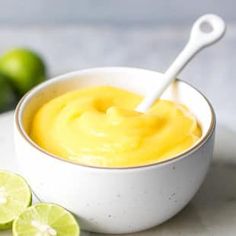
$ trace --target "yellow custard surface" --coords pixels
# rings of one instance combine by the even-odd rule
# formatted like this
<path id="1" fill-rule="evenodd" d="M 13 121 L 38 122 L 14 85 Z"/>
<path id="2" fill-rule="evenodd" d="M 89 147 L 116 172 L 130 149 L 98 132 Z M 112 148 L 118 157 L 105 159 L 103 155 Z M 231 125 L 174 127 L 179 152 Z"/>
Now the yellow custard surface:
<path id="1" fill-rule="evenodd" d="M 133 167 L 151 164 L 163 161 L 172 158 L 193 146 L 200 138 L 202 134 L 201 130 L 196 119 L 186 106 L 167 100 L 159 100 L 145 113 L 140 113 L 135 111 L 136 106 L 140 103 L 143 97 L 137 94 L 118 88 L 107 86 L 101 87 L 92 87 L 68 92 L 53 99 L 42 106 L 37 112 L 33 118 L 30 133 L 31 139 L 44 150 L 61 158 L 84 165 L 99 167 Z"/>

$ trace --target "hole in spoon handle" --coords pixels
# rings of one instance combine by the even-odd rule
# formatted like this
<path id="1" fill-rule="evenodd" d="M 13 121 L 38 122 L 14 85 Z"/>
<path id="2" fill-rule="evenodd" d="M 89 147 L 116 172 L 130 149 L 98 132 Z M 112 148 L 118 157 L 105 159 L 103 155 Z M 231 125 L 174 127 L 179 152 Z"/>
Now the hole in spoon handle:
<path id="1" fill-rule="evenodd" d="M 191 32 L 190 38 L 190 42 L 195 44 L 195 47 L 201 48 L 212 44 L 216 42 L 223 37 L 224 34 L 226 30 L 226 26 L 225 23 L 222 18 L 216 15 L 212 14 L 206 14 L 196 20 L 196 21 L 193 25 Z"/>

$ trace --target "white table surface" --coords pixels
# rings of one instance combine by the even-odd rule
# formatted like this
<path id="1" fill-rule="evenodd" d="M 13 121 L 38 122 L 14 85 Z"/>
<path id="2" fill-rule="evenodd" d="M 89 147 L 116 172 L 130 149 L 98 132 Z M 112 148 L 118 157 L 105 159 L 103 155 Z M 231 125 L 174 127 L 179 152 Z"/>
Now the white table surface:
<path id="1" fill-rule="evenodd" d="M 235 112 L 236 98 L 236 81 L 235 77 L 236 71 L 236 49 L 235 45 L 236 39 L 236 27 L 232 24 L 225 39 L 217 45 L 199 55 L 180 77 L 189 81 L 196 86 L 210 98 L 215 108 L 218 120 L 216 144 L 214 160 L 208 175 L 203 185 L 191 203 L 179 214 L 167 222 L 146 232 L 137 233 L 134 235 L 183 236 L 199 235 L 204 236 L 234 236 L 236 232 L 236 147 L 235 143 L 236 137 L 236 116 Z M 54 75 L 78 69 L 97 66 L 114 65 L 122 65 L 140 67 L 164 71 L 169 64 L 184 44 L 188 34 L 186 29 L 181 28 L 150 28 L 138 27 L 134 28 L 122 27 L 118 28 L 82 26 L 28 27 L 6 27 L 0 26 L 1 39 L 0 48 L 0 53 L 10 47 L 18 45 L 27 45 L 39 51 L 46 57 L 50 70 L 50 74 Z M 13 116 L 11 112 L 0 115 L 0 169 L 17 170 L 14 154 L 13 135 Z M 7 236 L 12 234 L 1 231 L 0 236 Z"/>

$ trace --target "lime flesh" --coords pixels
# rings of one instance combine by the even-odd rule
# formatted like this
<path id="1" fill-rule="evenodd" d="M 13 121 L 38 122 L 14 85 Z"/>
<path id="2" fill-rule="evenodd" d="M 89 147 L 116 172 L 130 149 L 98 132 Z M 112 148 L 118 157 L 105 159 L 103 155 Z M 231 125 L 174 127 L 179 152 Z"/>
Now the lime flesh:
<path id="1" fill-rule="evenodd" d="M 70 212 L 59 206 L 54 204 L 42 203 L 34 205 L 27 209 L 17 217 L 13 224 L 13 236 L 79 236 L 80 230 L 77 222 L 74 217 Z"/>
<path id="2" fill-rule="evenodd" d="M 32 196 L 31 191 L 28 185 L 24 179 L 20 176 L 9 172 L 4 171 L 0 171 L 0 229 L 7 229 L 11 227 L 12 223 L 17 216 L 21 213 L 31 204 Z"/>

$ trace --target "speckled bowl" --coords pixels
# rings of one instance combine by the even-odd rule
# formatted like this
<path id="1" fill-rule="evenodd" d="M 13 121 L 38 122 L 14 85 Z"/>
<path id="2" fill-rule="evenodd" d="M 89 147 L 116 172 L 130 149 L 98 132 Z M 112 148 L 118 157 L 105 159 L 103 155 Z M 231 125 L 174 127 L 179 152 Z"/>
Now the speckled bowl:
<path id="1" fill-rule="evenodd" d="M 28 134 L 31 121 L 33 116 L 40 106 L 51 99 L 68 91 L 89 86 L 104 85 L 109 85 L 124 88 L 135 92 L 144 95 L 154 86 L 158 86 L 162 77 L 161 73 L 141 69 L 131 68 L 110 67 L 106 68 L 98 68 L 78 71 L 57 77 L 41 84 L 33 89 L 22 98 L 15 112 L 15 146 L 20 169 L 25 177 L 40 200 L 60 204 L 76 214 L 83 229 L 96 232 L 107 233 L 129 233 L 144 230 L 162 223 L 176 214 L 189 202 L 201 185 L 207 172 L 213 151 L 215 124 L 215 116 L 212 107 L 206 98 L 198 91 L 190 85 L 178 79 L 164 94 L 163 98 L 173 100 L 185 104 L 197 118 L 203 133 L 202 138 L 191 148 L 169 160 L 140 167 L 124 168 L 98 168 L 90 166 L 85 166 L 61 159 L 43 150 L 31 140 Z"/>

